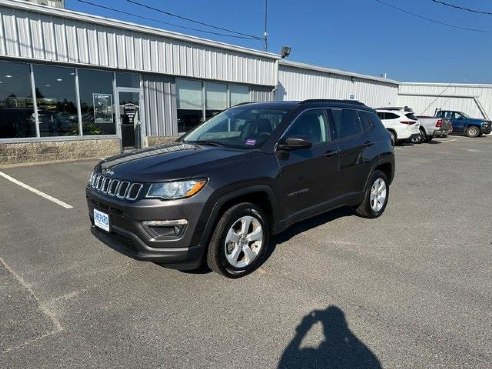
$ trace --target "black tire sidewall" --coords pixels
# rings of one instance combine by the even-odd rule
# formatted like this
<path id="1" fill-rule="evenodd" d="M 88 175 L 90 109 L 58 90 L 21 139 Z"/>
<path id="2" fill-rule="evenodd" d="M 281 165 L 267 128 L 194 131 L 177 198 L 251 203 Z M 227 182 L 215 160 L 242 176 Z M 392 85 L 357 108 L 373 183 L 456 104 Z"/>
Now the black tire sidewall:
<path id="1" fill-rule="evenodd" d="M 388 180 L 384 172 L 378 170 L 373 173 L 366 192 L 366 210 L 368 214 L 369 214 L 371 218 L 376 218 L 382 215 L 388 203 L 389 195 L 389 185 Z M 386 187 L 386 197 L 383 206 L 380 211 L 376 212 L 372 209 L 371 205 L 370 200 L 371 189 L 374 183 L 378 178 L 382 178 L 384 180 Z"/>
<path id="2" fill-rule="evenodd" d="M 221 269 L 226 276 L 233 278 L 241 277 L 254 271 L 261 263 L 268 247 L 270 236 L 268 220 L 261 209 L 253 204 L 247 203 L 243 203 L 238 205 L 234 206 L 224 213 L 223 217 L 227 218 L 220 228 L 220 229 L 215 230 L 221 233 L 216 244 L 209 246 L 218 248 L 217 253 L 218 260 Z M 261 224 L 263 231 L 263 243 L 259 253 L 254 261 L 249 265 L 243 268 L 237 268 L 231 265 L 226 258 L 225 239 L 230 228 L 241 216 L 251 216 L 257 219 Z"/>

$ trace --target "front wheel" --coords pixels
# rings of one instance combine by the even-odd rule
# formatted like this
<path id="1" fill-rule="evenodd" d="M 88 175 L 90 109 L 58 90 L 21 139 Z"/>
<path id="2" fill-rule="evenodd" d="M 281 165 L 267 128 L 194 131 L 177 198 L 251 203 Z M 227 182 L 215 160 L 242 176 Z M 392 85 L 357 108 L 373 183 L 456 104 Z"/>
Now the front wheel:
<path id="1" fill-rule="evenodd" d="M 259 207 L 251 203 L 241 203 L 231 207 L 222 216 L 216 226 L 210 242 L 207 254 L 207 263 L 210 269 L 229 278 L 238 278 L 248 274 L 255 270 L 260 264 L 266 251 L 270 236 L 268 219 Z"/>
<path id="2" fill-rule="evenodd" d="M 470 126 L 466 128 L 465 133 L 466 136 L 474 138 L 479 136 L 480 134 L 480 130 L 478 127 L 474 126 Z"/>
<path id="3" fill-rule="evenodd" d="M 376 218 L 383 214 L 386 207 L 389 195 L 389 182 L 384 172 L 376 170 L 372 175 L 365 193 L 363 202 L 356 208 L 356 214 L 362 217 L 369 218 Z"/>

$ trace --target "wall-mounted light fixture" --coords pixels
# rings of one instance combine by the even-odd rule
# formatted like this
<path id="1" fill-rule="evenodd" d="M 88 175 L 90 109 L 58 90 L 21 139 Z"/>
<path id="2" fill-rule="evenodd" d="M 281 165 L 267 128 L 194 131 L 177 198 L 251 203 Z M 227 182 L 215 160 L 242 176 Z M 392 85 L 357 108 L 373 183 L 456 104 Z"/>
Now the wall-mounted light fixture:
<path id="1" fill-rule="evenodd" d="M 284 58 L 289 56 L 291 52 L 291 47 L 285 46 L 284 45 L 281 49 L 281 58 Z"/>

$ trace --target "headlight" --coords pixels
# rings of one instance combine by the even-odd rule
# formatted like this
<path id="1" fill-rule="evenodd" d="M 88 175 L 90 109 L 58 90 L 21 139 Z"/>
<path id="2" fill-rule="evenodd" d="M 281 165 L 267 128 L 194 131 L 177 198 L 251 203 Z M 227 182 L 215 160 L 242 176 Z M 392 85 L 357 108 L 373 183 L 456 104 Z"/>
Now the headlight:
<path id="1" fill-rule="evenodd" d="M 206 184 L 206 180 L 187 180 L 185 181 L 168 182 L 162 183 L 157 183 L 151 184 L 146 196 L 148 198 L 160 198 L 166 200 L 183 198 L 190 197 L 194 195 L 200 191 Z"/>

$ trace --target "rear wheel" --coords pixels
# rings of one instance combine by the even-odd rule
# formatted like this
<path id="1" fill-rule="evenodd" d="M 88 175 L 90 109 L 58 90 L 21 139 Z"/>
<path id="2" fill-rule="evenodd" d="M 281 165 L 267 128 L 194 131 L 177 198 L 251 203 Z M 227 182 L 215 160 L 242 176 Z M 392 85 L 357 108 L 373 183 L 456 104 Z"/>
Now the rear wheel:
<path id="1" fill-rule="evenodd" d="M 426 135 L 424 130 L 422 129 L 420 129 L 419 132 L 419 136 L 416 137 L 412 139 L 412 142 L 415 144 L 419 144 L 423 143 L 426 139 Z"/>
<path id="2" fill-rule="evenodd" d="M 480 130 L 478 127 L 474 126 L 468 126 L 465 131 L 465 135 L 472 138 L 476 137 L 480 135 Z"/>
<path id="3" fill-rule="evenodd" d="M 384 172 L 376 170 L 372 175 L 365 193 L 363 202 L 356 208 L 356 214 L 362 217 L 369 218 L 378 218 L 384 211 L 388 202 L 389 190 L 389 185 L 388 180 Z"/>
<path id="4" fill-rule="evenodd" d="M 248 274 L 255 270 L 260 264 L 265 254 L 270 237 L 268 220 L 261 209 L 257 206 L 251 203 L 241 203 L 233 206 L 224 213 L 217 224 L 210 242 L 207 254 L 207 263 L 210 269 L 229 278 L 238 278 Z"/>
<path id="5" fill-rule="evenodd" d="M 397 142 L 397 140 L 396 133 L 393 131 L 388 131 L 390 134 L 391 142 L 392 146 L 395 146 Z"/>

